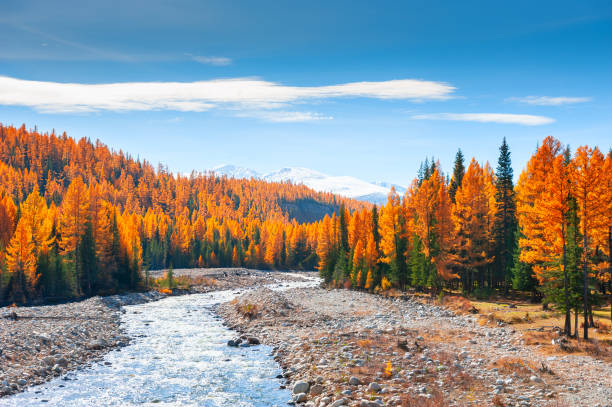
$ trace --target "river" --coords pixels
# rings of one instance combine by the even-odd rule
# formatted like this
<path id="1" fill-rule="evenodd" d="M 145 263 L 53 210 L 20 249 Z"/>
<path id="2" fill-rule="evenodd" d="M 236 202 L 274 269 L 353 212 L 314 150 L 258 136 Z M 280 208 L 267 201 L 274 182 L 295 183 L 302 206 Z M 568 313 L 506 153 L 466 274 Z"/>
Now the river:
<path id="1" fill-rule="evenodd" d="M 164 298 L 155 302 L 124 307 L 126 311 L 122 316 L 122 324 L 126 332 L 134 340 L 127 346 L 110 352 L 101 360 L 88 367 L 84 367 L 10 397 L 0 400 L 0 406 L 156 406 L 249 406 L 264 407 L 285 405 L 291 398 L 290 390 L 280 389 L 283 380 L 276 378 L 282 371 L 271 356 L 272 348 L 262 345 L 245 348 L 230 348 L 225 343 L 237 334 L 223 326 L 222 321 L 213 311 L 213 305 L 232 300 L 240 291 L 232 290 Z M 276 290 L 317 285 L 318 279 L 312 278 L 308 281 L 277 284 L 268 287 Z"/>

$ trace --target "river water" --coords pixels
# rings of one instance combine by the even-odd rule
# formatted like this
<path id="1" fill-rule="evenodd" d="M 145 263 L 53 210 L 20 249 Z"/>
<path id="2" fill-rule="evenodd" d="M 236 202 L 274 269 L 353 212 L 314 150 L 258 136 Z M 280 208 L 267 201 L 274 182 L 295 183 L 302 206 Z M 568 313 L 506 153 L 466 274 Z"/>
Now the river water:
<path id="1" fill-rule="evenodd" d="M 127 334 L 134 339 L 128 346 L 112 351 L 92 366 L 71 372 L 44 384 L 30 388 L 25 392 L 0 400 L 0 406 L 221 406 L 283 406 L 291 399 L 290 391 L 278 388 L 283 382 L 275 377 L 282 372 L 271 356 L 271 348 L 263 345 L 245 348 L 230 348 L 225 343 L 237 334 L 226 328 L 212 310 L 213 305 L 232 300 L 240 291 L 232 290 L 165 298 L 159 301 L 125 307 L 126 313 L 122 315 L 122 322 Z M 293 282 L 267 286 L 275 290 L 316 285 L 319 279 L 313 278 L 306 282 Z"/>

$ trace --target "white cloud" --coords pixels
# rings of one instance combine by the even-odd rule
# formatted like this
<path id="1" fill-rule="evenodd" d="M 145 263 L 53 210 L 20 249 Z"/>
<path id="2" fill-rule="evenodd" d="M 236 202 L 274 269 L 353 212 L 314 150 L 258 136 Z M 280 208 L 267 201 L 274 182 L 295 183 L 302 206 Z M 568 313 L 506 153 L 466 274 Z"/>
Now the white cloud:
<path id="1" fill-rule="evenodd" d="M 265 121 L 278 123 L 318 121 L 323 120 L 332 120 L 333 116 L 326 116 L 316 112 L 290 111 L 252 111 L 254 112 L 249 112 L 237 114 L 238 117 L 251 117 L 260 119 Z"/>
<path id="2" fill-rule="evenodd" d="M 195 82 L 136 82 L 101 84 L 62 83 L 54 82 L 32 81 L 0 76 L 0 105 L 24 106 L 48 113 L 87 112 L 107 110 L 116 111 L 173 110 L 178 111 L 202 111 L 217 107 L 248 109 L 267 109 L 298 101 L 344 97 L 362 97 L 379 99 L 442 100 L 450 99 L 455 88 L 447 83 L 409 79 L 374 82 L 358 82 L 327 86 L 286 86 L 278 83 L 252 78 L 221 79 Z"/>
<path id="3" fill-rule="evenodd" d="M 191 55 L 192 59 L 197 62 L 204 64 L 206 64 L 216 66 L 226 66 L 231 64 L 232 63 L 232 59 L 226 57 L 210 56 L 199 56 Z"/>
<path id="4" fill-rule="evenodd" d="M 548 117 L 523 114 L 488 113 L 437 113 L 435 114 L 424 114 L 411 116 L 413 119 L 426 120 L 439 120 L 462 121 L 466 121 L 488 123 L 493 123 L 516 124 L 532 126 L 541 125 L 552 123 L 556 120 Z"/>
<path id="5" fill-rule="evenodd" d="M 510 101 L 515 101 L 532 105 L 547 106 L 556 106 L 568 104 L 582 103 L 587 102 L 593 99 L 589 97 L 571 97 L 561 96 L 557 97 L 543 96 L 528 96 L 526 97 L 521 97 L 509 98 Z"/>

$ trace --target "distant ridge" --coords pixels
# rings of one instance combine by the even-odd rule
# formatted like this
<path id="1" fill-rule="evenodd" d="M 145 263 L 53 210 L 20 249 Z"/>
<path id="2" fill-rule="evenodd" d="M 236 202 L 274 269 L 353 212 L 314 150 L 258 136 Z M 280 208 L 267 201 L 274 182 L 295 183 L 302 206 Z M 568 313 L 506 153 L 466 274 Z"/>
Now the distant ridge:
<path id="1" fill-rule="evenodd" d="M 310 169 L 302 167 L 286 167 L 274 172 L 263 174 L 251 169 L 231 164 L 225 164 L 213 168 L 211 171 L 217 175 L 232 178 L 245 179 L 254 178 L 264 180 L 270 182 L 276 182 L 289 181 L 295 184 L 303 184 L 317 191 L 324 192 L 328 192 L 361 201 L 382 205 L 387 201 L 387 197 L 392 187 L 395 187 L 398 194 L 403 195 L 406 191 L 405 187 L 384 182 L 369 182 L 350 176 L 332 176 Z"/>

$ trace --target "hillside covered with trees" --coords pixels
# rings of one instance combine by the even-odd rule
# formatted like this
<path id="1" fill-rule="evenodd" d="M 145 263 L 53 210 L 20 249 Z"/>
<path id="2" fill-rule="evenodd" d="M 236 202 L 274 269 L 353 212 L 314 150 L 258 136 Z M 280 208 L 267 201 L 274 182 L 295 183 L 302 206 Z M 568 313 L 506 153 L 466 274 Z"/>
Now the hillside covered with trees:
<path id="1" fill-rule="evenodd" d="M 103 144 L 17 128 L 0 125 L 0 302 L 76 297 L 142 288 L 143 270 L 176 267 L 239 266 L 282 269 L 319 269 L 327 284 L 364 290 L 413 289 L 438 293 L 445 288 L 480 295 L 513 290 L 532 291 L 566 313 L 565 332 L 570 333 L 570 310 L 589 319 L 592 305 L 606 301 L 605 294 L 612 294 L 610 262 L 612 239 L 612 154 L 585 145 L 573 151 L 551 137 L 545 138 L 515 183 L 508 144 L 503 140 L 496 168 L 472 158 L 468 164 L 459 149 L 452 174 L 447 176 L 435 160 L 426 160 L 403 198 L 392 192 L 386 204 L 380 208 L 309 189 L 301 185 L 224 178 L 194 172 L 188 177 L 170 174 L 168 170 L 111 150 Z"/>
<path id="2" fill-rule="evenodd" d="M 383 208 L 340 213 L 339 217 L 325 218 L 319 225 L 317 248 L 321 273 L 328 283 L 338 286 L 383 290 L 395 287 L 402 289 L 411 288 L 436 294 L 445 288 L 485 297 L 496 291 L 507 294 L 510 289 L 529 291 L 566 313 L 565 333 L 570 334 L 570 311 L 575 311 L 575 325 L 578 330 L 578 313 L 584 312 L 584 337 L 592 323 L 592 305 L 604 302 L 608 293 L 612 302 L 611 270 L 612 222 L 612 152 L 605 155 L 596 147 L 580 146 L 573 154 L 556 139 L 547 137 L 530 159 L 514 186 L 510 151 L 505 139 L 501 147 L 496 169 L 473 158 L 466 168 L 462 151 L 457 152 L 452 178 L 445 175 L 437 162 L 426 160 L 403 198 L 392 192 Z"/>
<path id="3" fill-rule="evenodd" d="M 324 193 L 319 193 L 301 185 L 221 178 L 209 174 L 173 175 L 161 166 L 156 169 L 146 161 L 138 161 L 121 152 L 113 151 L 101 143 L 83 139 L 76 141 L 66 135 L 46 134 L 0 125 L 0 295 L 0 302 L 21 302 L 39 299 L 66 298 L 136 289 L 142 286 L 142 270 L 176 267 L 246 266 L 256 268 L 284 268 L 313 269 L 317 263 L 315 251 L 316 221 L 344 206 L 352 211 L 368 205 Z"/>

